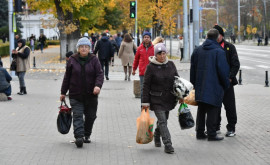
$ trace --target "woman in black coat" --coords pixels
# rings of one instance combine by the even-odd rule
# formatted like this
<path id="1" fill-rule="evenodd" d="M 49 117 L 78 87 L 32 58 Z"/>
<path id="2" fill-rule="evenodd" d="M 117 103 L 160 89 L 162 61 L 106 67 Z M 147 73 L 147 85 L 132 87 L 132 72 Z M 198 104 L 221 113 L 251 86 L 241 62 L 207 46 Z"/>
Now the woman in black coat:
<path id="1" fill-rule="evenodd" d="M 177 102 L 176 97 L 172 94 L 174 81 L 175 77 L 173 76 L 178 76 L 177 70 L 173 62 L 168 60 L 166 52 L 167 52 L 165 45 L 163 43 L 155 44 L 154 51 L 155 56 L 149 57 L 150 64 L 147 67 L 144 77 L 143 91 L 142 104 L 143 109 L 150 108 L 150 110 L 153 110 L 158 120 L 154 135 L 155 147 L 161 147 L 160 135 L 162 138 L 162 140 L 165 146 L 165 152 L 170 153 L 174 152 L 174 148 L 172 146 L 171 137 L 169 131 L 167 127 L 167 122 L 169 115 L 169 111 L 173 109 Z"/>

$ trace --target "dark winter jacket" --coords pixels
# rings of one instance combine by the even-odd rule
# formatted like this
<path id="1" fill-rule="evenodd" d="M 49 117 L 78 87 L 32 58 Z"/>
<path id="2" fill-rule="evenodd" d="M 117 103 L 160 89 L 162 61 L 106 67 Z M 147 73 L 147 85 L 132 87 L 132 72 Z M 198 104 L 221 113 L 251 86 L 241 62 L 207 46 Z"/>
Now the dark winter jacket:
<path id="1" fill-rule="evenodd" d="M 105 59 L 110 60 L 110 58 L 114 56 L 114 54 L 111 42 L 108 39 L 108 37 L 104 36 L 98 41 L 97 40 L 97 44 L 94 51 L 94 54 L 97 54 L 98 52 L 98 57 L 100 60 L 104 60 Z"/>
<path id="2" fill-rule="evenodd" d="M 5 68 L 0 67 L 0 91 L 2 91 L 8 88 L 9 86 L 10 88 L 10 82 L 12 79 L 12 78 L 8 73 Z"/>
<path id="3" fill-rule="evenodd" d="M 240 67 L 240 63 L 238 57 L 236 49 L 234 45 L 224 40 L 223 39 L 224 45 L 223 51 L 224 50 L 226 54 L 226 58 L 230 68 L 230 73 L 229 77 L 232 81 L 231 84 L 234 85 L 238 84 L 238 82 L 236 76 L 238 72 Z"/>
<path id="4" fill-rule="evenodd" d="M 116 52 L 118 52 L 119 48 L 115 40 L 110 40 L 110 41 L 112 45 L 113 53 Z"/>
<path id="5" fill-rule="evenodd" d="M 83 97 L 81 96 L 88 96 L 93 95 L 93 90 L 95 86 L 102 87 L 104 79 L 104 75 L 99 61 L 95 55 L 94 54 L 90 54 L 88 55 L 88 59 L 85 64 L 86 65 L 81 65 L 79 59 L 79 54 L 77 53 L 71 56 L 68 62 L 65 75 L 63 81 L 61 89 L 61 94 L 64 95 L 69 91 L 69 98 L 74 99 L 79 99 Z"/>
<path id="6" fill-rule="evenodd" d="M 142 104 L 143 105 L 149 105 L 150 103 L 150 110 L 167 111 L 174 109 L 174 108 L 176 104 L 176 97 L 172 94 L 175 77 L 173 76 L 178 76 L 178 73 L 176 68 L 173 62 L 171 61 L 166 60 L 164 63 L 160 63 L 155 60 L 155 57 L 149 57 L 150 61 L 150 63 L 147 67 L 144 77 Z"/>
<path id="7" fill-rule="evenodd" d="M 120 48 L 122 40 L 122 38 L 120 37 L 116 37 L 115 40 L 118 46 L 118 48 Z"/>
<path id="8" fill-rule="evenodd" d="M 195 99 L 197 102 L 201 102 L 209 104 L 217 107 L 221 107 L 224 94 L 224 90 L 228 88 L 230 84 L 229 79 L 229 67 L 226 60 L 226 56 L 224 51 L 223 51 L 221 46 L 214 40 L 206 39 L 206 41 L 200 46 L 195 49 L 191 57 L 190 81 L 194 85 L 195 91 Z"/>

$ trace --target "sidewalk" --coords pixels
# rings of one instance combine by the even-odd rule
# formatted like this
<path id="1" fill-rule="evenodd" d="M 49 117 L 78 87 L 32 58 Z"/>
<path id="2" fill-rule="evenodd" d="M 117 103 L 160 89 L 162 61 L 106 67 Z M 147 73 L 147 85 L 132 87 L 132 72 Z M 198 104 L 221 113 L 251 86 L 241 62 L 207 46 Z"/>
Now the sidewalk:
<path id="1" fill-rule="evenodd" d="M 73 132 L 72 127 L 68 135 L 62 135 L 57 132 L 56 121 L 59 104 L 60 89 L 64 72 L 52 72 L 47 71 L 28 73 L 26 79 L 26 83 L 28 90 L 28 94 L 24 96 L 15 95 L 18 89 L 18 81 L 12 81 L 13 93 L 12 91 L 13 100 L 8 102 L 0 102 L 0 129 L 1 133 L 0 140 L 0 164 L 3 165 L 71 165 L 84 165 L 88 164 L 103 165 L 162 165 L 167 164 L 174 165 L 178 164 L 185 165 L 226 165 L 230 164 L 237 165 L 266 165 L 270 164 L 270 115 L 269 111 L 270 105 L 270 88 L 266 88 L 262 86 L 250 84 L 235 87 L 236 98 L 238 117 L 238 122 L 236 130 L 237 136 L 230 138 L 226 138 L 220 142 L 209 142 L 206 140 L 196 140 L 194 128 L 187 130 L 181 130 L 178 122 L 177 113 L 177 106 L 170 114 L 168 125 L 172 138 L 172 142 L 175 149 L 175 154 L 165 154 L 163 144 L 161 148 L 155 148 L 153 142 L 144 145 L 140 144 L 136 144 L 136 119 L 140 114 L 140 99 L 134 98 L 133 91 L 133 83 L 131 82 L 116 79 L 113 75 L 122 74 L 120 60 L 118 60 L 115 67 L 111 67 L 112 78 L 108 81 L 105 80 L 99 99 L 98 113 L 91 138 L 92 143 L 84 145 L 83 149 L 77 149 L 74 143 L 69 143 L 73 139 Z M 180 75 L 188 76 L 189 71 L 184 70 L 189 66 L 185 63 L 181 64 L 177 67 Z M 226 119 L 224 109 L 222 112 L 222 136 L 226 131 Z M 194 119 L 196 119 L 196 111 L 197 107 L 190 106 Z M 60 66 L 54 66 L 61 68 L 61 64 L 54 64 Z M 154 117 L 153 112 L 150 116 Z"/>

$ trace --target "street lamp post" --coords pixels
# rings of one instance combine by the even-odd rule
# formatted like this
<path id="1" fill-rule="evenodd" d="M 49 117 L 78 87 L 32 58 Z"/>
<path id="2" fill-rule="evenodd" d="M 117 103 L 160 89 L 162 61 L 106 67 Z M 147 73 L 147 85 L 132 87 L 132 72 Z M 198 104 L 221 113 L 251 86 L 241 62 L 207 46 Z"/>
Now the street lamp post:
<path id="1" fill-rule="evenodd" d="M 238 43 L 240 43 L 240 0 L 238 0 Z"/>
<path id="2" fill-rule="evenodd" d="M 13 50 L 15 45 L 14 44 L 14 39 L 13 24 L 13 19 L 12 21 L 13 15 L 13 2 L 14 1 L 10 0 L 8 2 L 8 11 L 9 27 L 9 45 L 10 51 L 9 49 L 10 57 L 10 64 L 12 61 L 12 50 Z M 15 72 L 13 71 L 11 71 L 11 76 L 15 76 Z M 15 24 L 14 26 L 16 26 Z"/>

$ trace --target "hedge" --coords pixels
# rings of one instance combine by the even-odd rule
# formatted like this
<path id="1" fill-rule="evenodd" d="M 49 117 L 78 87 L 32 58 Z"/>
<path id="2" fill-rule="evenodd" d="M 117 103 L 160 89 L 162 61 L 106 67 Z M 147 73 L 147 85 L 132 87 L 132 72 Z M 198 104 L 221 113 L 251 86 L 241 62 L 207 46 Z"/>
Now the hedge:
<path id="1" fill-rule="evenodd" d="M 1 44 L 0 47 L 0 56 L 3 57 L 4 57 L 9 55 L 9 43 L 4 43 L 6 44 Z M 45 44 L 44 48 L 48 47 L 48 45 L 60 45 L 60 41 L 58 40 L 47 40 L 46 42 L 46 46 Z M 39 49 L 38 42 L 35 42 L 35 50 L 38 50 Z M 28 45 L 30 48 L 30 43 L 29 41 L 25 44 Z"/>

